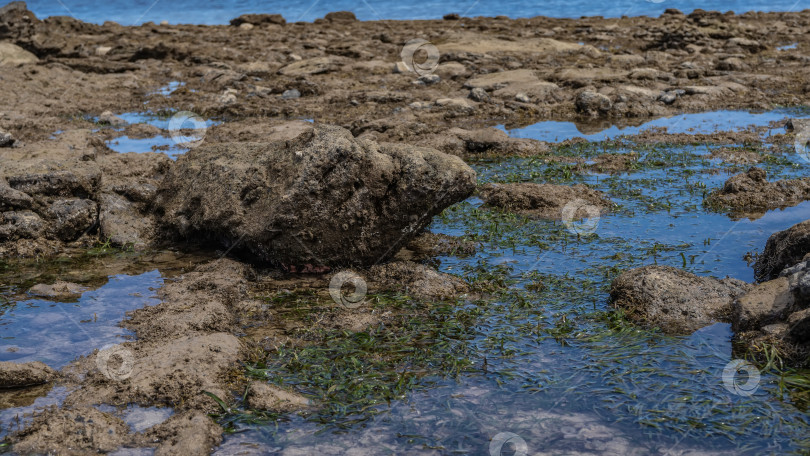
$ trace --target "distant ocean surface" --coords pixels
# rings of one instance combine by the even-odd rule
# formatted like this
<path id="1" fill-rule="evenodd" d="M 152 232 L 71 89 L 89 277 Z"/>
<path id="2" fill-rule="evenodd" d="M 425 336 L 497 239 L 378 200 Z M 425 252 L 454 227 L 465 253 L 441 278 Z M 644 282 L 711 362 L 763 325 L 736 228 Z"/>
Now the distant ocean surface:
<path id="1" fill-rule="evenodd" d="M 280 13 L 290 22 L 315 20 L 332 11 L 346 10 L 353 11 L 360 20 L 397 19 L 438 19 L 450 12 L 469 17 L 506 15 L 513 18 L 541 16 L 575 18 L 586 16 L 618 17 L 623 16 L 659 16 L 666 8 L 675 8 L 687 13 L 699 8 L 709 10 L 742 12 L 753 11 L 799 11 L 810 8 L 810 0 L 732 0 L 710 1 L 684 0 L 479 0 L 433 0 L 420 2 L 411 0 L 275 0 L 268 1 L 250 0 L 228 1 L 220 0 L 34 0 L 27 2 L 29 8 L 40 18 L 51 16 L 72 16 L 87 22 L 102 23 L 109 20 L 125 25 L 141 24 L 150 21 L 157 23 L 165 20 L 173 24 L 227 24 L 230 19 L 246 13 Z M 0 0 L 0 5 L 5 4 L 7 0 Z"/>

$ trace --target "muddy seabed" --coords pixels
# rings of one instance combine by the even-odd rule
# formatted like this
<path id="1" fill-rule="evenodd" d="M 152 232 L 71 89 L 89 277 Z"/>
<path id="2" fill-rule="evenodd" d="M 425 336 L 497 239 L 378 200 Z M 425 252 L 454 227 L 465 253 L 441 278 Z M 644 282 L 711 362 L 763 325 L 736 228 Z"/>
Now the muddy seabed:
<path id="1" fill-rule="evenodd" d="M 527 445 L 532 454 L 778 454 L 807 451 L 807 375 L 777 371 L 774 357 L 752 356 L 762 369 L 762 387 L 751 397 L 725 389 L 721 373 L 732 357 L 746 358 L 746 349 L 732 344 L 727 320 L 683 337 L 632 323 L 608 306 L 608 285 L 623 270 L 657 262 L 700 274 L 753 281 L 743 255 L 762 249 L 769 234 L 810 218 L 805 194 L 766 208 L 703 206 L 707 195 L 754 164 L 767 170 L 768 179 L 804 179 L 808 165 L 793 146 L 799 129 L 785 127 L 790 118 L 809 117 L 810 12 L 725 14 L 699 10 L 687 16 L 673 9 L 658 18 L 511 19 L 450 17 L 440 21 L 355 21 L 351 14 L 334 14 L 311 23 L 287 23 L 277 16 L 246 16 L 229 26 L 88 24 L 62 16 L 40 21 L 21 7 L 0 9 L 0 40 L 16 48 L 0 47 L 0 202 L 0 361 L 44 362 L 55 369 L 40 386 L 0 391 L 0 453 L 39 454 L 378 454 L 382 453 L 483 454 Z M 354 268 L 368 290 L 363 299 L 329 285 L 339 268 L 284 268 L 255 263 L 228 246 L 179 242 L 164 235 L 146 217 L 159 182 L 189 148 L 204 144 L 293 139 L 312 122 L 339 125 L 359 138 L 429 147 L 462 157 L 477 173 L 480 193 L 448 209 L 388 262 Z M 777 112 L 776 120 L 747 128 L 696 133 L 656 129 L 605 141 L 534 139 L 506 133 L 544 121 L 573 122 L 583 136 L 677 114 L 743 110 Z M 598 206 L 601 229 L 569 223 L 559 209 L 578 197 Z M 418 73 L 402 63 L 404 47 L 416 38 L 431 45 L 416 53 Z M 527 182 L 551 185 L 502 194 L 500 185 Z M 170 118 L 184 112 L 197 123 L 170 127 Z M 43 223 L 18 215 L 24 210 L 42 212 Z"/>

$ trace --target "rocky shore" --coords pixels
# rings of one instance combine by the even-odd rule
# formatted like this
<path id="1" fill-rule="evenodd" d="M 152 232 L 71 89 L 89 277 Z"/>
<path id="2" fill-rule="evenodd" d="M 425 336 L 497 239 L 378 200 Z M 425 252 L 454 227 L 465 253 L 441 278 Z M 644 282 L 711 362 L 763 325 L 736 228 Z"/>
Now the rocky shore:
<path id="1" fill-rule="evenodd" d="M 424 230 L 446 208 L 477 194 L 483 208 L 547 220 L 599 218 L 614 207 L 609 197 L 585 185 L 504 183 L 481 185 L 465 158 L 530 156 L 604 174 L 620 173 L 635 165 L 639 154 L 601 154 L 592 161 L 551 151 L 559 144 L 510 137 L 494 125 L 523 126 L 542 120 L 570 120 L 586 129 L 606 123 L 633 124 L 653 116 L 724 109 L 766 109 L 810 104 L 809 56 L 785 44 L 810 45 L 810 12 L 725 14 L 698 10 L 686 16 L 674 9 L 657 18 L 522 19 L 449 17 L 441 21 L 357 21 L 350 12 L 333 13 L 312 23 L 289 23 L 277 14 L 251 14 L 234 19 L 229 26 L 88 24 L 68 17 L 37 18 L 19 1 L 0 10 L 0 258 L 46 258 L 103 244 L 138 251 L 158 248 L 203 249 L 218 259 L 205 262 L 158 290 L 160 304 L 134 311 L 120 324 L 134 334 L 133 340 L 92 352 L 57 372 L 42 363 L 0 363 L 0 390 L 56 383 L 69 389 L 63 403 L 38 414 L 11 437 L 19 454 L 111 452 L 121 448 L 149 448 L 160 454 L 207 454 L 222 441 L 223 429 L 210 416 L 242 395 L 253 409 L 278 413 L 308 410 L 319 405 L 297 393 L 244 377 L 243 370 L 258 347 L 269 351 L 281 344 L 304 345 L 307 337 L 289 337 L 274 308 L 255 298 L 257 288 L 306 290 L 327 299 L 336 276 L 358 287 L 345 268 L 352 265 L 368 280 L 368 289 L 404 292 L 423 305 L 474 296 L 483 292 L 461 278 L 437 271 L 428 260 L 440 255 L 471 255 L 476 243 Z M 682 335 L 718 321 L 731 323 L 737 339 L 755 348 L 774 344 L 792 365 L 805 367 L 810 349 L 810 221 L 772 235 L 755 265 L 757 283 L 697 276 L 673 267 L 647 266 L 625 272 L 612 283 L 610 302 L 634 322 Z M 765 170 L 752 166 L 705 196 L 704 208 L 737 216 L 793 206 L 810 198 L 808 178 L 768 182 Z M 364 300 L 338 302 L 313 327 L 354 331 L 406 317 L 403 311 L 381 310 Z M 172 418 L 139 432 L 99 406 L 128 406 L 172 408 Z M 143 111 L 170 118 L 187 111 L 205 126 L 201 144 L 185 126 L 167 128 L 126 120 Z M 119 153 L 110 146 L 121 138 L 170 139 L 185 148 L 175 161 L 157 146 L 151 151 Z M 80 296 L 85 289 L 69 282 L 32 287 L 30 294 L 56 300 Z M 757 135 L 747 130 L 701 136 L 704 144 L 740 143 Z M 659 130 L 634 137 L 638 143 L 695 141 Z M 780 140 L 790 143 L 804 130 L 796 129 Z"/>

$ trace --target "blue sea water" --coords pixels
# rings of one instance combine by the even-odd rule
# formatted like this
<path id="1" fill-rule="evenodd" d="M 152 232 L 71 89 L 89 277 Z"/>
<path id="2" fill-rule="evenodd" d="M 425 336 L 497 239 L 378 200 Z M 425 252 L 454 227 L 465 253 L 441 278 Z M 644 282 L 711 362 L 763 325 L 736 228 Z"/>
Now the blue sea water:
<path id="1" fill-rule="evenodd" d="M 688 13 L 698 8 L 709 10 L 742 12 L 753 11 L 799 11 L 810 8 L 810 0 L 725 0 L 710 2 L 695 0 L 618 0 L 609 2 L 588 0 L 435 0 L 415 2 L 406 2 L 395 0 L 306 0 L 292 1 L 272 0 L 268 1 L 248 0 L 229 1 L 215 0 L 202 2 L 195 0 L 112 0 L 105 2 L 86 0 L 32 0 L 27 2 L 29 8 L 40 18 L 51 16 L 72 16 L 87 22 L 102 23 L 109 20 L 125 25 L 135 25 L 150 21 L 157 23 L 165 20 L 173 24 L 227 24 L 230 19 L 246 13 L 280 13 L 290 22 L 315 20 L 329 12 L 343 10 L 352 11 L 362 20 L 398 19 L 437 19 L 448 13 L 456 13 L 466 17 L 506 15 L 513 18 L 543 16 L 573 18 L 588 16 L 619 17 L 624 16 L 657 16 L 670 7 Z"/>

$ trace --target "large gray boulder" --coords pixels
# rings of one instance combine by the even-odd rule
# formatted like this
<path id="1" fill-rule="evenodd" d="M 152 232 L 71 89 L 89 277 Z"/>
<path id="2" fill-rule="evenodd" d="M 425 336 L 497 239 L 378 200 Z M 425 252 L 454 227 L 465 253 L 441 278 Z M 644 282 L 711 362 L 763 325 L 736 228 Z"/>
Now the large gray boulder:
<path id="1" fill-rule="evenodd" d="M 432 217 L 448 206 L 464 199 L 474 191 L 476 180 L 475 172 L 459 158 L 428 148 L 355 139 L 349 131 L 339 127 L 322 125 L 313 127 L 292 140 L 263 143 L 232 143 L 198 147 L 180 159 L 161 184 L 155 202 L 159 226 L 164 235 L 200 242 L 216 242 L 224 247 L 245 250 L 262 261 L 291 266 L 355 264 L 372 264 L 388 258 L 430 223 Z"/>
<path id="2" fill-rule="evenodd" d="M 720 280 L 710 277 L 700 277 L 683 270 L 668 266 L 651 265 L 633 269 L 625 272 L 615 279 L 611 285 L 610 298 L 613 306 L 624 310 L 628 318 L 633 321 L 658 326 L 666 333 L 675 334 L 687 334 L 716 322 L 727 322 L 731 320 L 732 302 L 749 290 L 751 286 L 739 280 L 729 278 Z"/>

